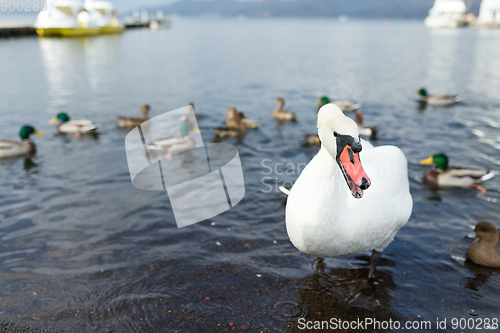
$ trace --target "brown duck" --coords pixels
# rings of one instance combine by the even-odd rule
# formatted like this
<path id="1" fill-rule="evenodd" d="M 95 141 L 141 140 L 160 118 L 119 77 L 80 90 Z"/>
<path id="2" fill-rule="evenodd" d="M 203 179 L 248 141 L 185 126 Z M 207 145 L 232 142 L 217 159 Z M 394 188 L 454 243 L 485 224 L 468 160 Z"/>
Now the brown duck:
<path id="1" fill-rule="evenodd" d="M 489 222 L 479 222 L 475 227 L 474 231 L 477 237 L 477 238 L 470 246 L 467 251 L 467 257 L 476 264 L 488 267 L 500 267 L 500 253 L 499 230 Z"/>
<path id="2" fill-rule="evenodd" d="M 223 112 L 223 115 L 228 115 L 228 119 L 226 121 L 226 126 L 230 128 L 238 127 L 237 121 L 235 119 L 237 113 L 240 113 L 242 117 L 241 121 L 244 124 L 246 128 L 257 128 L 261 125 L 255 121 L 245 117 L 243 113 L 236 110 L 236 108 L 232 107 Z"/>
<path id="3" fill-rule="evenodd" d="M 141 125 L 141 124 L 146 121 L 150 119 L 149 118 L 148 114 L 150 110 L 150 105 L 146 104 L 141 107 L 140 113 L 141 112 L 142 117 L 120 117 L 117 121 L 117 126 L 120 127 L 132 127 Z"/>
<path id="4" fill-rule="evenodd" d="M 285 102 L 283 98 L 278 98 L 277 101 L 277 106 L 274 110 L 273 113 L 273 117 L 276 119 L 283 121 L 294 121 L 296 120 L 295 113 L 287 110 L 283 110 L 283 109 Z"/>
<path id="5" fill-rule="evenodd" d="M 233 126 L 225 128 L 215 128 L 214 131 L 217 137 L 222 138 L 239 136 L 240 137 L 245 135 L 246 133 L 246 127 L 243 121 L 245 115 L 241 112 L 236 112 L 233 119 L 234 121 L 232 124 Z"/>

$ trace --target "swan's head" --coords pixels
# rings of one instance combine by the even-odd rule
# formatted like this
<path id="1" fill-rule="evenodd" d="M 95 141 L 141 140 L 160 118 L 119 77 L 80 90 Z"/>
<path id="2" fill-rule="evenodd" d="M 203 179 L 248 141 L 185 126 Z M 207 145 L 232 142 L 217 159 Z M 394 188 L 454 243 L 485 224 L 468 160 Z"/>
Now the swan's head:
<path id="1" fill-rule="evenodd" d="M 370 180 L 363 168 L 360 160 L 359 153 L 362 148 L 358 127 L 354 121 L 344 115 L 338 106 L 331 104 L 327 104 L 320 109 L 318 115 L 318 134 L 323 146 L 336 161 L 345 178 L 347 184 L 355 198 L 362 198 L 364 190 L 368 189 L 371 184 Z"/>

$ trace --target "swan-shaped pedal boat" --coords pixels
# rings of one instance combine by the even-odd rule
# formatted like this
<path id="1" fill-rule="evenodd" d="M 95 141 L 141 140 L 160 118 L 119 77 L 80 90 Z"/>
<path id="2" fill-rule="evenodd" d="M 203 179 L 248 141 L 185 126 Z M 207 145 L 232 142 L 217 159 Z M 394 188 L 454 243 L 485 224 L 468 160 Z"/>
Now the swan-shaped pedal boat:
<path id="1" fill-rule="evenodd" d="M 321 108 L 318 114 L 318 134 L 322 144 L 320 150 L 303 171 L 289 193 L 286 208 L 286 228 L 291 241 L 298 250 L 320 258 L 362 253 L 373 250 L 370 262 L 369 278 L 373 278 L 375 269 L 380 260 L 382 251 L 390 244 L 399 230 L 407 223 L 412 211 L 412 198 L 410 194 L 406 158 L 401 150 L 394 146 L 383 146 L 374 148 L 368 143 L 364 150 L 358 127 L 354 121 L 344 115 L 337 105 L 327 104 Z"/>

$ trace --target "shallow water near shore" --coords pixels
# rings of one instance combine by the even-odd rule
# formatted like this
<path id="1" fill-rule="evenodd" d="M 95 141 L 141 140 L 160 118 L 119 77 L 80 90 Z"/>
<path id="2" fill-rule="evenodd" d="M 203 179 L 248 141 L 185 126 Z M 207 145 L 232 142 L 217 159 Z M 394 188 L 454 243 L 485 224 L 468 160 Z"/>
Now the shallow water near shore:
<path id="1" fill-rule="evenodd" d="M 316 320 L 374 318 L 380 321 L 430 321 L 436 331 L 436 320 L 448 319 L 446 331 L 453 332 L 452 319 L 499 318 L 500 270 L 482 268 L 465 261 L 465 252 L 472 240 L 467 238 L 476 222 L 486 220 L 500 227 L 500 176 L 486 182 L 487 194 L 474 190 L 435 190 L 421 182 L 425 168 L 417 162 L 439 151 L 446 151 L 452 165 L 475 166 L 500 171 L 500 31 L 467 29 L 432 31 L 419 22 L 350 21 L 344 24 L 326 20 L 176 20 L 171 31 L 130 30 L 121 35 L 78 39 L 12 38 L 0 41 L 0 139 L 17 139 L 20 126 L 29 122 L 47 136 L 33 139 L 39 148 L 36 157 L 0 162 L 0 321 L 57 331 L 86 332 L 260 332 L 300 332 L 299 319 Z M 373 144 L 399 146 L 407 156 L 414 207 L 410 220 L 385 251 L 377 273 L 378 283 L 370 287 L 362 284 L 368 273 L 370 253 L 326 259 L 326 272 L 316 275 L 311 267 L 315 258 L 298 252 L 288 240 L 284 220 L 284 196 L 276 186 L 293 182 L 317 149 L 300 146 L 306 133 L 315 133 L 316 112 L 315 99 L 323 95 L 361 101 L 365 122 L 379 127 L 379 139 Z M 205 143 L 215 140 L 211 128 L 223 126 L 223 111 L 233 105 L 261 124 L 258 130 L 250 130 L 243 140 L 226 140 L 238 147 L 245 178 L 246 196 L 235 208 L 215 218 L 178 230 L 166 193 L 135 190 L 130 181 L 124 144 L 127 131 L 117 129 L 114 122 L 119 115 L 138 115 L 141 104 L 150 103 L 152 117 L 187 105 L 193 100 Z M 60 136 L 48 122 L 59 111 L 67 111 L 71 117 L 95 120 L 100 126 L 98 137 Z M 451 108 L 419 108 L 414 89 L 424 85 L 430 92 L 458 93 L 463 101 Z M 287 108 L 297 113 L 297 123 L 278 124 L 270 116 L 277 97 L 285 97 Z"/>

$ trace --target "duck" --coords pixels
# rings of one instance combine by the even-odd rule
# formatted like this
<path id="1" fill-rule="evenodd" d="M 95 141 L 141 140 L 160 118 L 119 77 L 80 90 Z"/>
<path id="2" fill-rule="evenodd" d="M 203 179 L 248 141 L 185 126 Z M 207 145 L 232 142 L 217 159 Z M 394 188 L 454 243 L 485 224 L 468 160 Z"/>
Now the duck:
<path id="1" fill-rule="evenodd" d="M 330 103 L 337 105 L 343 112 L 351 112 L 355 111 L 361 107 L 361 103 L 345 100 L 332 100 L 326 96 L 323 96 L 315 101 L 315 103 L 319 105 L 318 110 L 323 106 Z"/>
<path id="2" fill-rule="evenodd" d="M 133 127 L 141 125 L 141 124 L 146 121 L 150 119 L 149 118 L 148 114 L 150 110 L 150 105 L 146 104 L 141 107 L 140 112 L 142 116 L 143 117 L 119 117 L 117 121 L 117 126 L 120 127 Z"/>
<path id="3" fill-rule="evenodd" d="M 415 89 L 415 92 L 420 95 L 419 103 L 434 106 L 442 106 L 444 107 L 453 105 L 460 101 L 460 98 L 456 95 L 442 95 L 436 94 L 432 95 L 428 95 L 426 88 Z"/>
<path id="4" fill-rule="evenodd" d="M 233 127 L 233 128 L 238 126 L 236 121 L 235 119 L 236 115 L 239 111 L 236 110 L 236 108 L 232 107 L 223 112 L 223 115 L 228 115 L 228 119 L 226 121 L 226 126 L 230 128 Z M 242 121 L 244 126 L 247 128 L 257 128 L 261 125 L 255 121 L 245 117 L 244 113 L 240 112 L 242 117 L 241 121 Z"/>
<path id="5" fill-rule="evenodd" d="M 359 130 L 361 136 L 371 139 L 376 139 L 377 135 L 377 128 L 374 126 L 367 126 L 363 124 L 363 117 L 361 111 L 357 110 L 356 111 L 356 116 L 355 120 L 358 126 Z"/>
<path id="6" fill-rule="evenodd" d="M 34 155 L 36 152 L 36 147 L 35 143 L 30 140 L 30 135 L 34 134 L 40 137 L 45 137 L 41 132 L 36 131 L 34 127 L 28 125 L 24 125 L 20 130 L 20 136 L 22 141 L 20 142 L 5 140 L 0 141 L 0 158 L 4 158 L 6 159 L 10 158 L 27 157 Z"/>
<path id="7" fill-rule="evenodd" d="M 353 120 L 345 116 L 339 107 L 333 104 L 326 104 L 320 110 L 317 117 L 318 135 L 321 141 L 321 149 L 304 169 L 292 187 L 288 196 L 285 212 L 287 233 L 293 245 L 300 251 L 320 258 L 362 253 L 372 250 L 368 279 L 374 279 L 376 267 L 381 259 L 383 250 L 392 242 L 396 234 L 407 222 L 412 212 L 413 202 L 410 192 L 406 157 L 398 147 L 392 146 L 373 147 L 370 143 L 365 145 L 359 134 L 359 128 Z"/>
<path id="8" fill-rule="evenodd" d="M 296 121 L 296 117 L 294 112 L 286 110 L 283 110 L 284 105 L 285 103 L 284 99 L 280 97 L 280 98 L 277 99 L 277 106 L 273 111 L 273 117 L 281 121 Z"/>
<path id="9" fill-rule="evenodd" d="M 70 120 L 70 117 L 65 113 L 59 113 L 53 118 L 49 122 L 51 125 L 59 121 L 60 121 L 57 127 L 58 131 L 62 133 L 79 135 L 80 134 L 90 133 L 94 132 L 97 128 L 97 124 L 89 120 L 82 119 L 78 120 Z"/>
<path id="10" fill-rule="evenodd" d="M 229 123 L 233 126 L 229 126 L 226 128 L 215 128 L 214 131 L 216 135 L 217 138 L 238 137 L 243 137 L 246 133 L 246 128 L 247 128 L 244 122 L 243 123 L 244 115 L 242 112 L 236 112 L 233 118 L 233 122 Z"/>
<path id="11" fill-rule="evenodd" d="M 429 165 L 434 164 L 436 168 L 428 168 L 424 174 L 424 181 L 429 184 L 438 187 L 459 187 L 468 188 L 473 187 L 484 193 L 487 190 L 479 184 L 494 177 L 495 173 L 489 170 L 485 169 L 472 168 L 452 167 L 448 167 L 448 157 L 443 153 L 438 153 L 428 158 L 420 161 L 420 165 Z"/>
<path id="12" fill-rule="evenodd" d="M 190 132 L 200 134 L 201 132 L 198 128 L 194 127 L 192 123 L 189 120 L 189 115 L 185 115 L 181 117 L 180 136 L 176 136 L 160 139 L 150 142 L 147 146 L 147 150 L 154 151 L 167 152 L 167 157 L 171 157 L 172 155 L 183 152 L 195 147 L 195 142 L 193 138 L 189 136 Z"/>
<path id="13" fill-rule="evenodd" d="M 304 136 L 304 140 L 302 146 L 305 147 L 309 147 L 314 146 L 319 147 L 321 143 L 318 135 L 309 133 Z"/>
<path id="14" fill-rule="evenodd" d="M 474 231 L 477 238 L 469 247 L 467 251 L 467 257 L 476 264 L 488 267 L 500 267 L 500 253 L 499 230 L 492 224 L 489 222 L 480 222 L 476 224 Z"/>

